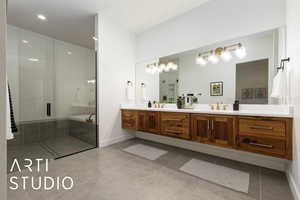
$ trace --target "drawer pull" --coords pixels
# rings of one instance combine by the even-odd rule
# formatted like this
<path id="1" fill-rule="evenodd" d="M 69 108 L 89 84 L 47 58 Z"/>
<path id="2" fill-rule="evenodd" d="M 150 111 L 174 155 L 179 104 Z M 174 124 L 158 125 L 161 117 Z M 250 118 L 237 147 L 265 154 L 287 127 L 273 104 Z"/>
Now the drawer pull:
<path id="1" fill-rule="evenodd" d="M 182 132 L 181 131 L 169 130 L 164 130 L 167 132 L 175 134 L 182 134 Z"/>
<path id="2" fill-rule="evenodd" d="M 273 128 L 274 127 L 266 126 L 257 126 L 253 125 L 255 126 L 249 126 L 249 128 L 254 129 L 259 129 L 268 130 L 272 130 Z"/>
<path id="3" fill-rule="evenodd" d="M 248 144 L 255 146 L 266 148 L 271 149 L 274 147 L 271 145 L 262 144 L 258 143 L 251 142 Z"/>
<path id="4" fill-rule="evenodd" d="M 248 144 L 254 146 L 262 147 L 265 148 L 272 149 L 273 147 L 274 146 L 270 145 L 258 143 L 256 141 L 252 141 L 248 138 L 245 138 L 243 141 L 243 143 Z"/>

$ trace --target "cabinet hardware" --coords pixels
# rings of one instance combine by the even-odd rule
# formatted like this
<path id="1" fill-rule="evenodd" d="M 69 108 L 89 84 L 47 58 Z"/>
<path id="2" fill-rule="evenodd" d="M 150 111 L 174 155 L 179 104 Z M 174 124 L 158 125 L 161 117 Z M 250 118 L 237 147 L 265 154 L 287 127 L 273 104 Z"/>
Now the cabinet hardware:
<path id="1" fill-rule="evenodd" d="M 207 120 L 207 129 L 210 130 L 210 120 Z"/>
<path id="2" fill-rule="evenodd" d="M 260 126 L 252 125 L 254 126 L 249 126 L 249 128 L 254 129 L 259 129 L 268 130 L 272 130 L 273 128 L 274 127 L 264 126 Z"/>
<path id="3" fill-rule="evenodd" d="M 272 149 L 273 147 L 274 146 L 270 145 L 258 143 L 255 141 L 251 141 L 251 139 L 247 138 L 246 137 L 243 141 L 243 143 L 248 144 L 254 146 L 256 146 L 266 148 Z"/>
<path id="4" fill-rule="evenodd" d="M 248 144 L 255 146 L 266 148 L 272 149 L 274 147 L 271 145 L 257 143 L 251 142 Z"/>

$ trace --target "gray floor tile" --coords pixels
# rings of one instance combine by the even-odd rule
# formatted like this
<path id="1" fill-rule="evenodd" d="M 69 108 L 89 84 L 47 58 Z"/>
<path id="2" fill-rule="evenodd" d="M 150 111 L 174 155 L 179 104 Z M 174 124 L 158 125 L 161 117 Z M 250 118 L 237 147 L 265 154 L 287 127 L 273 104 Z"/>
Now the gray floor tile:
<path id="1" fill-rule="evenodd" d="M 292 194 L 290 189 L 289 186 L 285 173 L 277 171 L 264 168 L 262 168 L 261 171 L 262 191 L 262 199 L 265 200 L 283 200 L 281 199 L 288 200 L 293 200 Z"/>
<path id="2" fill-rule="evenodd" d="M 283 173 L 229 160 L 177 148 L 138 139 L 134 139 L 116 144 L 102 149 L 95 149 L 61 159 L 50 162 L 48 176 L 58 176 L 69 175 L 75 179 L 75 187 L 70 191 L 49 192 L 41 191 L 36 192 L 30 191 L 13 193 L 9 192 L 10 200 L 18 199 L 45 200 L 125 200 L 180 200 L 184 199 L 193 200 L 272 200 L 281 199 L 289 200 L 291 195 L 286 178 Z M 193 176 L 183 173 L 178 170 L 183 164 L 192 158 L 201 159 L 250 173 L 250 181 L 249 194 L 245 194 L 214 184 Z M 144 144 L 163 149 L 169 152 L 155 161 L 151 161 L 146 159 L 123 152 L 122 149 L 134 144 Z M 19 175 L 29 175 L 28 170 L 21 173 L 15 173 Z M 35 176 L 46 174 L 36 173 Z M 260 198 L 260 192 L 263 198 Z"/>

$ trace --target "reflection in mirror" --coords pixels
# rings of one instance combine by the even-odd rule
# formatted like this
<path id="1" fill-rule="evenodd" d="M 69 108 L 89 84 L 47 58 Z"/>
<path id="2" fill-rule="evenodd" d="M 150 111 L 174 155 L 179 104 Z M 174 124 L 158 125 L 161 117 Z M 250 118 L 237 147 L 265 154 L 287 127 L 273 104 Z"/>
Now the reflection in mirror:
<path id="1" fill-rule="evenodd" d="M 269 60 L 267 59 L 260 60 L 254 61 L 244 63 L 236 64 L 236 97 L 240 102 L 242 104 L 268 104 L 268 80 Z"/>
<path id="2" fill-rule="evenodd" d="M 244 37 L 239 38 L 206 46 L 196 49 L 160 58 L 154 65 L 158 66 L 158 70 L 154 70 L 150 72 L 145 69 L 149 63 L 138 63 L 136 71 L 136 80 L 143 82 L 143 77 L 147 77 L 147 91 L 150 91 L 144 101 L 158 101 L 162 103 L 175 103 L 178 96 L 187 96 L 191 95 L 195 96 L 195 102 L 202 104 L 210 104 L 218 102 L 222 102 L 226 104 L 232 104 L 235 100 L 239 100 L 243 104 L 275 104 L 274 100 L 270 96 L 272 88 L 273 79 L 276 74 L 276 69 L 279 59 L 285 57 L 284 47 L 285 43 L 284 36 L 285 27 L 282 27 L 277 29 L 263 32 Z M 159 68 L 159 67 L 168 65 L 168 63 L 173 63 L 177 65 L 177 69 L 167 71 Z M 140 100 L 139 95 L 136 100 Z"/>

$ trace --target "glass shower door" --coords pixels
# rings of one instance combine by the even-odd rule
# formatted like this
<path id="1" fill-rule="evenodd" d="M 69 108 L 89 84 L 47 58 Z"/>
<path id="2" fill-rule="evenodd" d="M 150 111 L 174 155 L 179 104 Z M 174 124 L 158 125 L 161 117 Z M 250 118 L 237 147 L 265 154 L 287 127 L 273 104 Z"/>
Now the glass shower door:
<path id="1" fill-rule="evenodd" d="M 21 159 L 28 158 L 58 158 L 97 147 L 96 98 L 96 71 L 95 52 L 94 50 L 58 40 L 36 33 L 13 26 L 8 26 L 8 66 L 10 66 L 8 72 L 8 80 L 10 85 L 16 122 L 18 127 L 18 131 L 15 135 L 15 139 L 8 141 L 8 157 L 11 162 L 15 158 Z"/>

